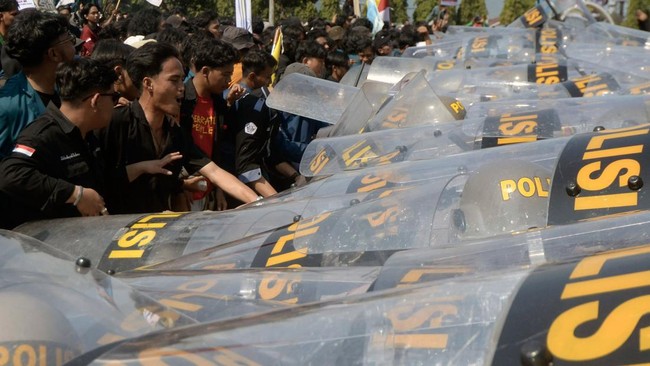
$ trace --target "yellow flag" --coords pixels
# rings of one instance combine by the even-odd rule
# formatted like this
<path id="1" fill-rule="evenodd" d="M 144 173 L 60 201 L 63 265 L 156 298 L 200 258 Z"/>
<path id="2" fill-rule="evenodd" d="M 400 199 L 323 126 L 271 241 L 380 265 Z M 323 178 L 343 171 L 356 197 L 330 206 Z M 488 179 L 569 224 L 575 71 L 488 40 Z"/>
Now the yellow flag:
<path id="1" fill-rule="evenodd" d="M 276 29 L 274 37 L 272 50 L 271 53 L 275 59 L 279 64 L 280 57 L 282 53 L 282 49 L 283 37 L 282 33 L 281 28 L 279 25 Z M 271 85 L 275 84 L 276 76 L 275 71 L 272 77 Z M 277 67 L 276 65 L 276 69 L 277 71 Z"/>

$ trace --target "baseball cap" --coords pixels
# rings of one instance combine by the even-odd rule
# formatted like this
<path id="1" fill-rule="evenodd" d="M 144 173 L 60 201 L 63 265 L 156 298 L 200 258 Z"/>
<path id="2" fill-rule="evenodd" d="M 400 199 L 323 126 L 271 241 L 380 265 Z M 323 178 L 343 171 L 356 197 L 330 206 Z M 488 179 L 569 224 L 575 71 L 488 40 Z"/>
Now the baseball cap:
<path id="1" fill-rule="evenodd" d="M 229 43 L 238 50 L 241 50 L 247 48 L 252 48 L 255 44 L 252 34 L 245 29 L 233 26 L 227 26 L 222 28 L 222 33 L 221 40 Z"/>

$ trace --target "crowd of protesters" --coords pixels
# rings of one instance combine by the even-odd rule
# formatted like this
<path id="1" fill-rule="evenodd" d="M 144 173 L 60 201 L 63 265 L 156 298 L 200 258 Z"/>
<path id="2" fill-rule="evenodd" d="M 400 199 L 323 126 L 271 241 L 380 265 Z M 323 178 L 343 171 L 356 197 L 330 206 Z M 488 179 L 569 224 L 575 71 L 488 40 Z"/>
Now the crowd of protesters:
<path id="1" fill-rule="evenodd" d="M 387 27 L 373 35 L 371 21 L 344 13 L 329 21 L 315 18 L 305 25 L 296 17 L 281 21 L 282 51 L 278 60 L 271 56 L 278 29 L 259 20 L 253 21 L 252 32 L 235 26 L 232 19 L 221 18 L 211 11 L 188 18 L 180 10 L 164 15 L 156 8 L 148 8 L 129 15 L 114 10 L 107 15 L 94 3 L 58 7 L 58 14 L 29 9 L 19 11 L 16 0 L 0 0 L 0 43 L 2 47 L 0 83 L 0 141 L 0 227 L 12 228 L 26 221 L 48 218 L 165 211 L 220 210 L 251 202 L 306 182 L 297 169 L 304 148 L 324 123 L 269 109 L 265 102 L 275 83 L 293 72 L 339 82 L 350 68 L 372 63 L 375 57 L 400 55 L 407 47 L 429 43 L 436 32 L 445 31 L 448 16 L 443 8 L 429 21 L 394 29 Z"/>

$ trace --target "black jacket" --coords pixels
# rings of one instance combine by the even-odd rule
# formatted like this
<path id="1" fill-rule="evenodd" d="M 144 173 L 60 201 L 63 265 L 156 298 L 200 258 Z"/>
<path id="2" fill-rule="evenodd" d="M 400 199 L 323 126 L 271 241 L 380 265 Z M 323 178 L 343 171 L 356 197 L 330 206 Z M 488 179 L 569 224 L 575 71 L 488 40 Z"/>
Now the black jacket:
<path id="1" fill-rule="evenodd" d="M 29 221 L 39 219 L 80 216 L 76 207 L 66 202 L 74 191 L 76 185 L 94 189 L 101 195 L 105 192 L 102 176 L 102 153 L 99 142 L 92 133 L 87 134 L 86 139 L 82 138 L 80 130 L 73 124 L 51 103 L 46 112 L 25 128 L 19 136 L 12 153 L 0 163 L 0 201 L 3 208 L 0 212 L 0 226 L 7 228 Z"/>
<path id="2" fill-rule="evenodd" d="M 170 198 L 172 194 L 181 192 L 182 183 L 178 177 L 183 166 L 191 175 L 209 163 L 210 159 L 203 154 L 191 141 L 191 136 L 187 136 L 178 124 L 167 117 L 163 123 L 166 138 L 160 155 L 156 151 L 150 127 L 141 106 L 137 100 L 126 107 L 115 108 L 110 126 L 100 133 L 105 155 L 105 159 L 107 183 L 107 194 L 105 198 L 109 212 L 114 213 L 135 213 L 158 212 L 170 209 Z M 164 167 L 173 173 L 169 176 L 158 174 L 143 174 L 130 183 L 126 174 L 126 166 L 143 161 L 160 159 L 170 153 L 178 151 L 183 155 L 182 159 L 171 163 Z"/>

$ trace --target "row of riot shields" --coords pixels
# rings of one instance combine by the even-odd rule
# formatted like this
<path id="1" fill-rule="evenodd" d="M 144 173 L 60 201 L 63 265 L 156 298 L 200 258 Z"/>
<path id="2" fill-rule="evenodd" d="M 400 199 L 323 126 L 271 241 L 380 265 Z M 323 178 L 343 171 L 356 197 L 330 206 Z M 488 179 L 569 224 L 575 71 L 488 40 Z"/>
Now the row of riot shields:
<path id="1" fill-rule="evenodd" d="M 648 105 L 645 34 L 598 22 L 582 27 L 552 20 L 570 8 L 583 6 L 575 1 L 542 2 L 506 28 L 484 29 L 453 27 L 429 46 L 409 49 L 402 58 L 380 58 L 349 75 L 347 86 L 295 74 L 282 79 L 266 101 L 272 108 L 333 124 L 328 137 L 311 142 L 299 167 L 310 183 L 226 212 L 173 212 L 50 220 L 24 224 L 13 232 L 0 231 L 0 364 L 195 365 L 339 365 L 416 364 L 451 365 L 566 365 L 641 364 L 650 358 L 646 344 L 650 216 L 646 182 L 650 181 Z"/>

